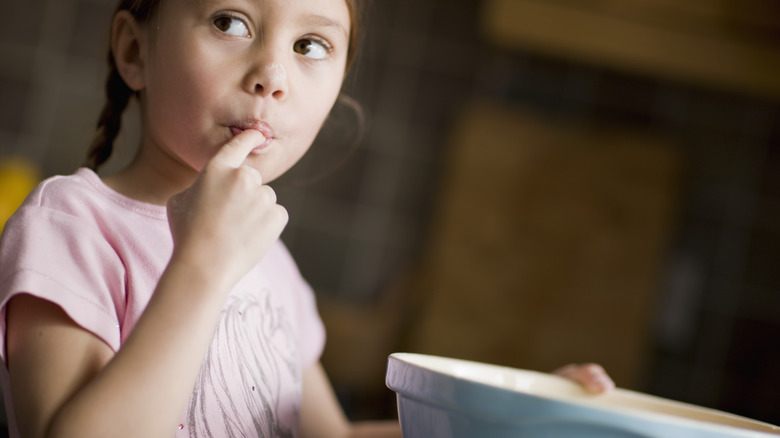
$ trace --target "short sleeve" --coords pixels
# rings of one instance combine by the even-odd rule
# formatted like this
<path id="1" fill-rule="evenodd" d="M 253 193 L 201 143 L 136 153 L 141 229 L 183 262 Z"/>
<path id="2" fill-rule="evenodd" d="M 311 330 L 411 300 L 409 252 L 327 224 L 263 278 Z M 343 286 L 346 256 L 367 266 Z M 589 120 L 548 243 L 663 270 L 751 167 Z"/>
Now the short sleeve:
<path id="1" fill-rule="evenodd" d="M 60 211 L 38 206 L 28 206 L 21 209 L 8 221 L 0 242 L 0 352 L 5 361 L 6 305 L 12 297 L 21 294 L 28 294 L 57 304 L 80 326 L 96 335 L 115 351 L 120 348 L 120 315 L 124 315 L 124 295 L 125 275 L 121 260 L 110 244 L 97 228 L 81 219 Z"/>

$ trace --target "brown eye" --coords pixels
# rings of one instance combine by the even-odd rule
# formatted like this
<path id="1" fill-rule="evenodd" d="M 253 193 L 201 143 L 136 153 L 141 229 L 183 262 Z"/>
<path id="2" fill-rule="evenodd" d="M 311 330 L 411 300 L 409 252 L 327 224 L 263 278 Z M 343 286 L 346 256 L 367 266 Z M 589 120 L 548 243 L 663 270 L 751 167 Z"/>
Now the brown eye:
<path id="1" fill-rule="evenodd" d="M 305 38 L 297 41 L 294 45 L 294 51 L 307 57 L 316 60 L 321 60 L 326 58 L 331 49 L 329 45 L 323 41 L 318 41 L 311 38 Z"/>
<path id="2" fill-rule="evenodd" d="M 221 32 L 231 36 L 248 37 L 251 35 L 245 22 L 237 18 L 230 16 L 224 15 L 215 18 L 213 21 L 213 25 Z"/>

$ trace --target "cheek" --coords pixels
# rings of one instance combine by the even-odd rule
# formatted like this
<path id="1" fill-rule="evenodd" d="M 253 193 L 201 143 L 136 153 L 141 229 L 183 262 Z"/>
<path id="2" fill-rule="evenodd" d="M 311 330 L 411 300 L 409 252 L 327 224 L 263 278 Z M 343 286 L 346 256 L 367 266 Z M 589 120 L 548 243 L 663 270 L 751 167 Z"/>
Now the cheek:
<path id="1" fill-rule="evenodd" d="M 214 62 L 213 55 L 203 48 L 180 40 L 180 44 L 168 44 L 161 48 L 155 59 L 153 72 L 155 76 L 152 83 L 156 85 L 154 92 L 165 98 L 163 102 L 170 106 L 175 106 L 178 111 L 186 111 L 200 106 L 214 97 L 217 90 L 213 85 L 225 80 L 225 72 L 218 68 L 219 62 Z M 187 52 L 187 56 L 182 55 Z"/>
<path id="2" fill-rule="evenodd" d="M 178 137 L 194 135 L 208 118 L 208 108 L 216 102 L 223 100 L 219 95 L 219 89 L 212 84 L 218 84 L 219 74 L 199 68 L 194 69 L 181 65 L 174 67 L 169 64 L 168 68 L 162 69 L 158 72 L 154 86 L 148 88 L 150 106 L 149 110 L 154 119 L 164 123 L 164 129 Z"/>
<path id="3" fill-rule="evenodd" d="M 226 79 L 218 72 L 209 71 L 202 68 L 194 68 L 177 75 L 172 75 L 169 85 L 170 94 L 174 97 L 180 111 L 187 113 L 212 105 L 219 99 L 219 89 L 215 85 Z"/>
<path id="4" fill-rule="evenodd" d="M 306 148 L 309 147 L 319 133 L 323 125 L 326 121 L 332 109 L 337 96 L 329 96 L 325 99 L 317 101 L 309 100 L 306 109 L 306 114 L 301 119 L 302 121 L 299 125 L 299 131 L 302 137 L 305 138 Z"/>
<path id="5" fill-rule="evenodd" d="M 300 128 L 313 131 L 315 136 L 329 115 L 339 95 L 341 84 L 340 80 L 331 79 L 327 81 L 315 82 L 315 84 L 330 84 L 326 87 L 313 87 L 307 90 L 302 94 L 305 101 L 304 108 L 306 108 L 307 114 L 306 120 L 308 121 L 307 125 Z"/>

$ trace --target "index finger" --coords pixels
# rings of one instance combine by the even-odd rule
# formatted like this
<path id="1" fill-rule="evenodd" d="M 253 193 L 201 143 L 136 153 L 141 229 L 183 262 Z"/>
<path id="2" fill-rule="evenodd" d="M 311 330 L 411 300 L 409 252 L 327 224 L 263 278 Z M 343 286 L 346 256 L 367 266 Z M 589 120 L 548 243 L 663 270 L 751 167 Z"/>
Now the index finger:
<path id="1" fill-rule="evenodd" d="M 253 129 L 248 129 L 236 135 L 224 145 L 222 146 L 213 158 L 231 167 L 236 168 L 240 167 L 253 149 L 262 144 L 266 139 L 260 131 Z"/>

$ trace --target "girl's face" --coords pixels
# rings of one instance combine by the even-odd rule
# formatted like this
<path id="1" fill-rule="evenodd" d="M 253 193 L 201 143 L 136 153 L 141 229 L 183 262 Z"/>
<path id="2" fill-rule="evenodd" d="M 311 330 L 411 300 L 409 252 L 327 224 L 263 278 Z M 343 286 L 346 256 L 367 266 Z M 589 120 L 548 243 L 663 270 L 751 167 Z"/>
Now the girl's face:
<path id="1" fill-rule="evenodd" d="M 297 162 L 310 146 L 338 96 L 344 75 L 349 41 L 349 12 L 345 0 L 162 0 L 157 17 L 147 22 L 145 31 L 151 43 L 142 48 L 144 87 L 141 94 L 144 121 L 143 148 L 153 148 L 159 166 L 164 163 L 200 170 L 218 149 L 241 130 L 258 128 L 268 140 L 250 154 L 246 162 L 259 170 L 265 182 L 275 179 Z"/>

